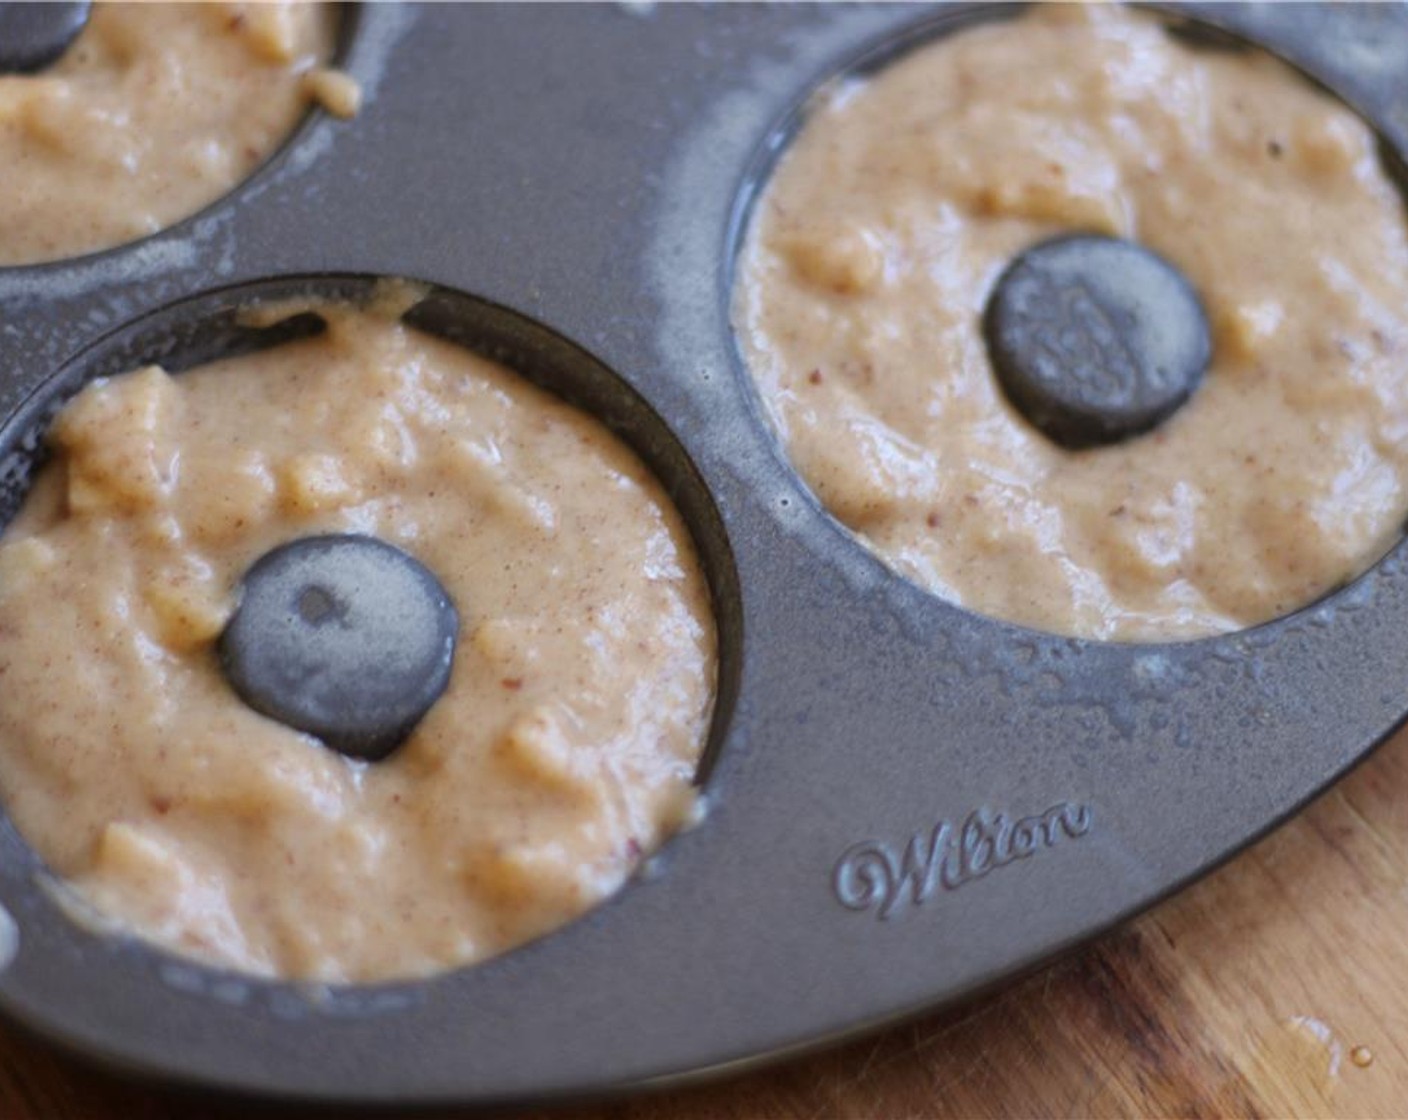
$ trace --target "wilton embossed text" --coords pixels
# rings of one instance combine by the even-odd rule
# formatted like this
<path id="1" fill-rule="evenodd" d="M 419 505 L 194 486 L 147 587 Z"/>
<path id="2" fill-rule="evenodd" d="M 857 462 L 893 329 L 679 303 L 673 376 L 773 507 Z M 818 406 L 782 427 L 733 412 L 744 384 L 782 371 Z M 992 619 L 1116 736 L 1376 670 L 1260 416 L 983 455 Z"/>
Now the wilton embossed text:
<path id="1" fill-rule="evenodd" d="M 971 813 L 958 830 L 948 820 L 940 820 L 930 832 L 913 835 L 901 853 L 893 843 L 872 840 L 853 845 L 838 859 L 831 882 L 837 899 L 847 908 L 859 911 L 874 909 L 885 920 L 906 897 L 914 906 L 926 901 L 938 885 L 951 891 L 1005 865 L 1056 845 L 1063 838 L 1074 841 L 1089 832 L 1093 822 L 1092 810 L 1087 804 L 1063 802 L 1040 814 L 1013 820 L 1004 814 L 981 809 Z"/>

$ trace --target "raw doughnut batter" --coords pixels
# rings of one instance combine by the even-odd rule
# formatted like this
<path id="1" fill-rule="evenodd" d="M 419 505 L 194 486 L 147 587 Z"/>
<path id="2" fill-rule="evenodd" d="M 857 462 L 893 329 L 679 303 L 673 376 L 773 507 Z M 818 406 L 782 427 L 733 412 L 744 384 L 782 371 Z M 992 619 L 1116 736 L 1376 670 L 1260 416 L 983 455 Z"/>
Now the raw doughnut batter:
<path id="1" fill-rule="evenodd" d="M 742 351 L 796 466 L 824 505 L 897 570 L 955 603 L 1039 629 L 1098 638 L 1145 640 L 1206 635 L 1269 620 L 1303 605 L 1372 565 L 1399 536 L 1408 499 L 1408 258 L 1402 201 L 1379 164 L 1371 131 L 1349 111 L 1266 55 L 1197 51 L 1177 43 L 1153 19 L 1110 6 L 1058 6 L 963 32 L 917 50 L 870 79 L 845 81 L 822 95 L 759 202 L 739 263 L 733 315 Z M 1154 433 L 1110 448 L 1074 453 L 1055 447 L 1022 420 L 994 383 L 979 323 L 994 280 L 1021 249 L 1061 232 L 1085 230 L 1138 240 L 1180 269 L 1199 291 L 1214 326 L 1214 355 L 1204 383 L 1188 404 Z"/>
<path id="2" fill-rule="evenodd" d="M 257 973 L 332 981 L 414 976 L 482 959 L 561 925 L 612 892 L 695 808 L 692 780 L 712 705 L 715 639 L 707 592 L 686 531 L 655 479 L 603 426 L 497 366 L 373 311 L 326 308 L 327 334 L 171 377 L 155 367 L 89 386 L 69 404 L 50 431 L 54 455 L 0 545 L 0 788 L 11 818 L 39 855 L 103 916 L 179 952 Z M 434 572 L 458 607 L 462 630 L 448 689 L 396 754 L 379 764 L 356 762 L 244 706 L 222 676 L 213 646 L 233 607 L 232 595 L 248 566 L 282 541 L 328 532 L 368 533 L 409 552 Z"/>
<path id="3" fill-rule="evenodd" d="M 332 53 L 338 17 L 332 5 L 272 2 L 243 4 L 95 4 L 87 27 L 58 62 L 38 74 L 0 77 L 0 265 L 39 262 L 91 252 L 154 233 L 201 209 L 252 173 L 293 129 L 314 97 L 347 114 L 357 107 L 346 77 L 319 69 Z"/>

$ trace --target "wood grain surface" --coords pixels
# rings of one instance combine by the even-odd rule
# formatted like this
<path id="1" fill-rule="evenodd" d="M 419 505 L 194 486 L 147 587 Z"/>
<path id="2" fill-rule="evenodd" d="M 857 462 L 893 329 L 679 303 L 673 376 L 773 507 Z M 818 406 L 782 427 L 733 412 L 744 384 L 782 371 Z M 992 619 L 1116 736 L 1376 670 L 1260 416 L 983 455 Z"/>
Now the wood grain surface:
<path id="1" fill-rule="evenodd" d="M 1408 1117 L 1408 735 L 1400 735 L 1296 819 L 1210 877 L 1115 934 L 974 1006 L 932 1016 L 848 1046 L 721 1083 L 602 1105 L 524 1114 L 577 1120 L 800 1120 L 819 1117 L 1262 1116 Z M 161 1120 L 303 1114 L 174 1093 L 118 1080 L 8 1032 L 0 1032 L 0 1120 Z M 459 1112 L 418 1113 L 449 1120 Z"/>

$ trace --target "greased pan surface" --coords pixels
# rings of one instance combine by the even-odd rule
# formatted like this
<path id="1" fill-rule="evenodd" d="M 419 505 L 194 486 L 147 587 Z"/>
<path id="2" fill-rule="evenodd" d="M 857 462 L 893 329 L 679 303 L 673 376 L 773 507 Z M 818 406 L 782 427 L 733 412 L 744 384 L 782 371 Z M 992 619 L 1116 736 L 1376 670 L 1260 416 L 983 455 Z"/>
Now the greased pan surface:
<path id="1" fill-rule="evenodd" d="M 900 8 L 539 6 L 366 8 L 358 14 L 345 64 L 367 87 L 363 113 L 347 124 L 315 119 L 251 182 L 192 220 L 140 244 L 72 262 L 0 271 L 0 406 L 6 413 L 7 479 L 23 480 L 22 437 L 80 380 L 157 357 L 178 368 L 243 343 L 224 315 L 245 301 L 307 291 L 357 295 L 374 275 L 406 276 L 442 287 L 423 316 L 431 327 L 506 357 L 618 428 L 666 482 L 697 539 L 715 598 L 721 638 L 719 709 L 704 778 L 710 813 L 613 901 L 556 934 L 484 965 L 424 982 L 314 991 L 218 973 L 71 924 L 14 829 L 0 825 L 0 1008 L 16 1020 L 106 1062 L 183 1081 L 264 1094 L 343 1101 L 499 1101 L 629 1087 L 755 1060 L 969 994 L 1119 921 L 1234 852 L 1355 762 L 1408 714 L 1408 578 L 1402 546 L 1350 587 L 1295 615 L 1236 635 L 1162 647 L 1112 645 L 1048 636 L 966 614 L 894 576 L 821 511 L 781 456 L 736 356 L 726 317 L 731 256 L 752 187 L 816 83 L 970 17 L 969 11 Z M 1408 144 L 1408 15 L 1392 7 L 1208 7 L 1202 14 L 1291 58 L 1362 110 L 1400 153 Z"/>

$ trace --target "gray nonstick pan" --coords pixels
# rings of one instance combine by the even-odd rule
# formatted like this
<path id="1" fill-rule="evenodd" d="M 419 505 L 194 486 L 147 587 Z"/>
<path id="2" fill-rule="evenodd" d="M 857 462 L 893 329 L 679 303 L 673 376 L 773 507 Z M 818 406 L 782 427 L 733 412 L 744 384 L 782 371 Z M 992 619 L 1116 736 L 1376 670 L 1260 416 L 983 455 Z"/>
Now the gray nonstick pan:
<path id="1" fill-rule="evenodd" d="M 1042 634 L 967 613 L 895 575 L 825 513 L 787 463 L 736 351 L 727 316 L 733 259 L 754 194 L 821 83 L 1010 8 L 617 5 L 367 6 L 350 11 L 343 62 L 367 92 L 358 117 L 339 123 L 316 114 L 254 178 L 194 218 L 137 244 L 53 265 L 0 269 L 0 405 L 8 516 L 35 465 L 43 423 L 85 380 L 156 360 L 175 370 L 283 336 L 242 326 L 235 312 L 253 303 L 308 293 L 357 299 L 384 275 L 424 281 L 432 295 L 413 314 L 418 325 L 501 359 L 610 424 L 658 474 L 692 530 L 709 581 L 721 640 L 716 714 L 700 778 L 708 809 L 701 824 L 673 839 L 617 897 L 560 931 L 489 962 L 421 982 L 323 988 L 262 981 L 201 966 L 71 921 L 35 856 L 8 823 L 0 824 L 0 1011 L 21 1025 L 107 1065 L 181 1082 L 265 1096 L 338 1102 L 503 1102 L 615 1091 L 736 1068 L 971 996 L 1124 920 L 1239 851 L 1363 757 L 1408 715 L 1408 570 L 1401 545 L 1351 585 L 1278 621 L 1226 636 L 1159 646 L 1101 643 Z M 1248 39 L 1282 56 L 1356 108 L 1377 128 L 1391 169 L 1408 147 L 1408 12 L 1396 5 L 1191 5 L 1169 13 L 1218 50 Z"/>

